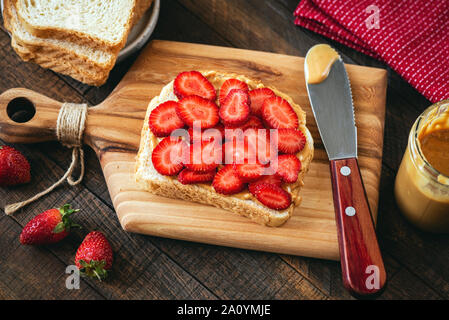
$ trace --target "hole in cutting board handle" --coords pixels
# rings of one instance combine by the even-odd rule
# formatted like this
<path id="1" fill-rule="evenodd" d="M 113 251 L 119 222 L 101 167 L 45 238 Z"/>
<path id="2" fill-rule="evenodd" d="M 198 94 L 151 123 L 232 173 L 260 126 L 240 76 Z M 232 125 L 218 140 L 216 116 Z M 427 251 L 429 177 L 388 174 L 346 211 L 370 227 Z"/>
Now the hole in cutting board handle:
<path id="1" fill-rule="evenodd" d="M 22 97 L 18 97 L 10 101 L 7 106 L 7 113 L 9 118 L 13 121 L 19 123 L 24 123 L 30 121 L 34 116 L 36 112 L 36 109 L 33 103 L 29 99 Z"/>

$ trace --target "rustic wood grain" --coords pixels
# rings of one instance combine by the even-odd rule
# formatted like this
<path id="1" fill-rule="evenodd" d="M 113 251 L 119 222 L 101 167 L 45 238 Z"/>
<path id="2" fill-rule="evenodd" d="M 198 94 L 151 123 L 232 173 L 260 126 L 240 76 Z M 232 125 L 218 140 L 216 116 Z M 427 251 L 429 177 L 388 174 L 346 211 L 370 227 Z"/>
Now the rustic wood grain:
<path id="1" fill-rule="evenodd" d="M 68 275 L 65 272 L 66 264 L 56 259 L 52 253 L 44 249 L 37 249 L 33 247 L 21 245 L 17 238 L 21 230 L 21 226 L 12 220 L 2 216 L 0 220 L 0 231 L 2 235 L 0 238 L 1 255 L 0 264 L 0 272 L 2 276 L 0 283 L 0 295 L 8 299 L 104 299 L 104 297 L 94 289 L 88 286 L 85 282 L 80 282 L 80 290 L 68 290 L 65 285 L 65 280 Z M 24 257 L 34 262 L 31 269 L 29 264 L 23 264 Z"/>
<path id="2" fill-rule="evenodd" d="M 108 207 L 88 191 L 82 192 L 83 187 L 79 186 L 73 189 L 61 187 L 40 201 L 32 204 L 12 217 L 6 217 L 1 210 L 2 223 L 12 223 L 16 225 L 15 229 L 7 228 L 11 242 L 1 242 L 0 246 L 5 254 L 1 256 L 0 261 L 5 261 L 1 270 L 5 270 L 5 276 L 0 277 L 0 284 L 2 297 L 13 298 L 44 299 L 70 298 L 93 299 L 106 297 L 144 299 L 155 299 L 180 297 L 198 299 L 215 297 L 190 275 L 153 245 L 148 239 L 122 231 L 112 209 Z M 109 286 L 93 281 L 89 284 L 83 282 L 80 289 L 85 291 L 69 296 L 69 291 L 53 290 L 46 284 L 56 280 L 59 287 L 64 285 L 65 278 L 64 270 L 67 265 L 72 264 L 75 251 L 87 230 L 76 232 L 65 241 L 58 245 L 40 249 L 28 248 L 32 254 L 24 254 L 18 242 L 21 227 L 36 214 L 49 208 L 59 206 L 66 202 L 72 202 L 77 207 L 86 208 L 85 217 L 78 220 L 88 230 L 95 229 L 106 230 L 97 221 L 107 221 L 112 234 L 120 234 L 119 241 L 115 240 L 114 249 L 128 246 L 131 250 L 117 256 L 119 265 L 125 261 L 129 263 L 126 272 L 114 272 L 116 283 L 123 283 L 122 286 Z M 0 31 L 1 50 L 5 57 L 0 62 L 0 69 L 6 77 L 0 77 L 0 91 L 19 86 L 24 86 L 49 95 L 61 101 L 74 101 L 81 102 L 86 101 L 61 78 L 52 72 L 31 64 L 20 62 L 10 47 L 8 35 Z M 68 150 L 55 143 L 26 145 L 14 145 L 26 155 L 32 166 L 32 182 L 25 186 L 0 190 L 0 206 L 22 200 L 49 186 L 63 174 L 69 154 Z M 98 170 L 94 174 L 95 165 L 88 168 L 85 182 L 90 183 L 93 176 L 99 182 L 93 183 L 95 191 L 102 183 L 106 189 L 103 176 L 96 155 L 90 152 Z M 45 272 L 39 278 L 39 271 L 35 274 L 23 272 L 23 268 L 27 267 L 39 269 L 40 261 L 42 255 L 47 255 L 45 259 L 48 270 L 56 270 L 57 279 L 53 279 Z M 6 247 L 13 243 L 20 249 L 18 254 L 14 256 L 15 264 L 7 260 Z M 104 294 L 89 295 L 88 286 L 95 287 Z M 18 271 L 24 274 L 16 279 L 13 287 L 8 284 Z M 137 237 L 135 247 L 129 246 L 130 237 Z M 31 285 L 34 289 L 26 293 L 25 289 Z M 93 203 L 97 204 L 95 210 L 89 210 Z M 77 194 L 81 195 L 74 202 L 73 199 Z M 136 273 L 135 278 L 129 278 L 132 273 Z M 59 164 L 52 161 L 51 158 L 58 160 Z M 145 264 L 138 259 L 148 260 Z M 91 225 L 86 226 L 89 217 Z M 107 213 L 101 217 L 100 212 Z M 148 252 L 142 256 L 141 252 Z"/>
<path id="3" fill-rule="evenodd" d="M 179 239 L 332 259 L 338 258 L 333 206 L 329 180 L 328 163 L 317 129 L 312 117 L 304 83 L 303 58 L 208 46 L 190 45 L 186 43 L 153 41 L 142 54 L 108 99 L 99 105 L 89 109 L 83 140 L 96 151 L 101 162 L 112 199 L 122 225 L 125 230 Z M 257 79 L 262 79 L 266 85 L 274 85 L 280 90 L 288 94 L 304 108 L 308 115 L 309 127 L 315 140 L 315 158 L 305 182 L 306 186 L 302 191 L 303 205 L 297 210 L 292 219 L 281 228 L 268 228 L 259 226 L 244 218 L 230 214 L 223 210 L 198 204 L 168 199 L 143 192 L 135 185 L 133 176 L 135 155 L 140 141 L 140 132 L 148 101 L 180 71 L 201 68 L 222 70 L 226 72 L 239 72 Z M 366 187 L 374 213 L 376 212 L 381 154 L 385 91 L 385 73 L 379 69 L 366 69 L 355 66 L 347 66 L 352 83 L 355 109 L 359 127 L 359 154 Z M 0 95 L 0 104 L 2 116 L 0 137 L 8 142 L 23 143 L 49 141 L 55 138 L 55 124 L 61 103 L 25 89 L 12 89 Z M 36 106 L 36 115 L 28 122 L 18 124 L 8 118 L 6 107 L 15 97 L 25 97 Z M 204 232 L 198 233 L 199 227 Z"/>
<path id="4" fill-rule="evenodd" d="M 378 235 L 390 282 L 382 297 L 388 299 L 425 299 L 449 297 L 449 275 L 447 271 L 449 256 L 446 250 L 449 238 L 422 233 L 411 226 L 404 220 L 395 204 L 392 191 L 395 174 L 405 149 L 409 129 L 416 118 L 430 103 L 392 70 L 388 68 L 388 86 L 382 173 L 379 202 Z M 377 67 L 386 67 L 383 63 L 357 52 L 334 41 L 293 25 L 293 12 L 299 0 L 234 0 L 220 1 L 202 0 L 188 1 L 164 0 L 154 38 L 219 45 L 303 56 L 312 45 L 319 43 L 327 43 L 335 47 L 341 54 L 345 62 Z M 342 284 L 340 267 L 337 262 L 294 256 L 271 254 L 219 247 L 145 236 L 129 234 L 139 245 L 151 243 L 174 263 L 164 266 L 167 270 L 190 282 L 193 277 L 207 287 L 213 287 L 216 296 L 232 298 L 246 295 L 258 298 L 272 297 L 273 292 L 264 280 L 268 276 L 260 270 L 267 268 L 277 274 L 288 271 L 277 263 L 275 268 L 268 268 L 274 261 L 280 261 L 294 269 L 298 274 L 292 282 L 297 284 L 296 289 L 278 290 L 277 298 L 315 298 L 313 291 L 302 290 L 310 285 L 332 299 L 350 299 Z M 59 101 L 87 102 L 93 106 L 104 100 L 126 72 L 135 56 L 125 64 L 114 68 L 106 86 L 99 88 L 87 87 L 32 64 L 20 62 L 9 45 L 9 39 L 5 32 L 0 32 L 0 92 L 13 87 L 25 87 L 45 94 Z M 52 252 L 53 260 L 44 248 L 33 255 L 16 254 L 17 264 L 12 264 L 0 278 L 0 295 L 1 299 L 14 298 L 64 298 L 68 294 L 64 292 L 53 293 L 46 278 L 36 278 L 29 275 L 21 277 L 14 287 L 7 289 L 10 275 L 21 271 L 19 264 L 38 267 L 41 259 L 50 260 L 58 266 L 61 260 L 56 256 L 59 251 Z M 33 189 L 50 185 L 55 177 L 66 168 L 70 160 L 70 152 L 55 142 L 15 146 L 32 159 L 32 166 L 35 171 L 57 168 L 55 175 L 41 176 L 28 187 L 0 190 L 0 199 L 20 199 L 33 193 Z M 94 198 L 103 203 L 106 215 L 96 212 L 86 212 L 90 228 L 99 228 L 98 221 L 107 218 L 113 223 L 117 221 L 112 210 L 112 204 L 97 157 L 93 151 L 87 149 L 87 172 L 82 188 L 91 195 L 80 199 L 79 206 L 83 207 Z M 156 296 L 147 292 L 157 292 L 159 298 L 184 297 L 181 281 L 172 282 L 169 286 L 182 287 L 178 289 L 153 291 L 151 286 L 156 283 L 156 278 L 146 283 L 139 283 L 142 287 L 127 291 L 127 275 L 122 273 L 114 278 L 115 284 L 123 281 L 126 285 L 108 287 L 108 297 L 150 298 Z M 39 210 L 55 204 L 62 198 L 59 193 L 56 198 L 42 199 L 36 207 L 30 207 L 17 215 L 22 225 Z M 222 270 L 215 266 L 228 261 L 238 261 L 232 264 L 233 272 L 221 274 Z M 247 292 L 241 296 L 242 280 L 248 274 L 252 274 L 243 284 L 253 289 L 257 287 L 256 295 Z M 67 247 L 61 247 L 61 251 L 73 251 L 84 233 L 80 233 Z M 125 257 L 133 264 L 134 259 L 138 260 L 139 250 Z M 128 237 L 123 237 L 118 244 L 118 249 L 128 246 Z M 0 242 L 0 253 L 11 243 L 4 244 Z M 11 218 L 0 217 L 0 225 Z M 34 288 L 28 292 L 22 289 L 28 286 Z M 221 282 L 226 283 L 222 290 L 218 289 Z M 67 192 L 69 188 L 62 188 L 60 193 Z M 87 299 L 89 294 L 78 293 Z M 20 231 L 19 226 L 15 232 L 17 237 Z M 112 231 L 127 234 L 119 229 Z M 301 277 L 307 278 L 306 282 L 300 281 Z M 103 286 L 92 281 L 93 286 Z M 255 34 L 258 41 L 251 41 Z M 260 266 L 253 271 L 253 265 Z"/>
<path id="5" fill-rule="evenodd" d="M 20 266 L 20 270 L 14 271 L 24 273 L 17 281 L 17 287 L 36 286 L 37 293 L 30 295 L 23 295 L 23 298 L 49 298 L 66 297 L 60 291 L 46 290 L 44 283 L 52 277 L 43 272 L 42 282 L 39 281 L 39 272 L 33 275 L 23 272 L 23 268 L 30 266 L 30 274 L 34 267 L 39 268 L 40 255 L 44 254 L 48 255 L 46 268 L 53 270 L 53 281 L 58 281 L 58 286 L 64 288 L 65 278 L 65 267 L 72 264 L 77 246 L 81 243 L 84 236 L 91 230 L 100 230 L 105 233 L 114 249 L 114 255 L 115 261 L 114 270 L 110 279 L 101 283 L 89 280 L 83 280 L 81 288 L 92 287 L 102 297 L 112 298 L 141 299 L 145 298 L 154 299 L 179 297 L 197 299 L 202 298 L 214 299 L 214 295 L 157 248 L 150 242 L 139 236 L 124 232 L 120 227 L 113 211 L 89 192 L 78 186 L 74 188 L 60 188 L 56 190 L 41 201 L 33 203 L 12 217 L 2 215 L 1 225 L 5 221 L 14 221 L 16 228 L 7 230 L 8 237 L 1 239 L 0 247 L 5 248 L 13 242 L 13 248 L 19 248 L 20 253 L 14 256 L 15 263 L 11 263 L 8 259 L 8 250 L 2 258 L 6 261 L 0 268 L 9 274 Z M 62 242 L 55 245 L 40 248 L 30 247 L 23 253 L 24 247 L 20 245 L 18 238 L 22 228 L 27 222 L 38 213 L 50 208 L 59 206 L 65 203 L 69 203 L 82 210 L 72 219 L 83 226 L 83 230 L 74 230 L 70 236 Z M 6 203 L 18 201 L 30 196 L 38 190 L 42 190 L 62 175 L 64 171 L 40 154 L 37 149 L 29 153 L 20 148 L 31 162 L 33 181 L 28 185 L 11 189 L 0 189 L 0 206 L 4 207 Z M 2 285 L 7 285 L 11 279 L 0 277 Z M 42 291 L 38 291 L 40 284 Z"/>
<path id="6" fill-rule="evenodd" d="M 299 27 L 293 26 L 293 19 L 292 12 L 298 4 L 298 0 L 283 0 L 278 2 L 268 1 L 245 1 L 231 0 L 224 4 L 219 1 L 202 1 L 195 3 L 191 1 L 179 0 L 201 19 L 208 22 L 212 27 L 234 45 L 244 48 L 280 52 L 277 43 L 272 41 L 270 37 L 259 36 L 259 41 L 253 42 L 242 40 L 248 34 L 258 33 L 264 35 L 266 29 L 275 30 L 276 38 L 288 39 L 290 46 L 286 52 L 291 54 L 298 53 L 304 55 L 311 46 L 318 43 L 327 43 L 335 47 L 341 54 L 346 62 L 378 67 L 386 67 L 383 63 L 355 51 L 336 42 Z M 380 190 L 380 213 L 378 224 L 378 233 L 381 244 L 381 249 L 390 253 L 390 246 L 394 247 L 395 251 L 390 262 L 397 264 L 396 252 L 401 252 L 401 258 L 405 256 L 413 258 L 413 263 L 418 263 L 421 269 L 428 268 L 437 270 L 433 273 L 441 276 L 431 277 L 427 282 L 428 286 L 443 281 L 447 283 L 448 278 L 439 273 L 440 268 L 447 263 L 433 265 L 427 261 L 422 263 L 421 252 L 417 255 L 414 246 L 407 246 L 408 241 L 406 237 L 402 238 L 403 242 L 399 244 L 393 241 L 383 241 L 383 237 L 391 238 L 394 234 L 403 232 L 389 225 L 391 220 L 402 221 L 401 225 L 406 223 L 395 205 L 391 187 L 394 182 L 394 172 L 398 167 L 405 148 L 409 130 L 416 117 L 431 103 L 427 100 L 394 72 L 389 69 L 386 122 L 385 127 L 384 151 L 382 175 L 383 179 Z M 313 259 L 290 256 L 287 261 L 294 265 L 299 265 L 298 270 L 313 280 L 315 285 L 319 286 L 325 292 L 334 297 L 346 296 L 338 289 L 341 284 L 339 280 L 340 272 L 337 266 L 319 271 L 320 267 L 327 264 Z M 248 20 L 248 15 L 256 17 L 266 17 L 248 25 L 239 32 L 228 32 L 227 26 L 232 23 L 241 25 Z M 210 12 L 223 12 L 228 5 L 240 8 L 231 15 L 224 13 L 211 17 Z M 433 246 L 425 241 L 421 242 L 423 255 L 427 249 L 433 251 Z M 282 16 L 286 19 L 277 19 L 274 24 L 273 16 Z M 446 259 L 447 255 L 438 249 L 442 259 Z M 316 276 L 308 272 L 309 267 L 315 270 Z M 404 279 L 400 284 L 405 287 L 409 287 Z M 387 230 L 382 229 L 386 223 Z M 336 284 L 331 280 L 336 278 Z M 401 292 L 407 294 L 407 289 Z M 390 267 L 387 262 L 387 271 Z"/>
<path id="7" fill-rule="evenodd" d="M 328 296 L 274 254 L 223 247 L 218 250 L 216 246 L 171 240 L 167 239 L 160 242 L 161 249 L 177 261 L 182 261 L 186 271 L 194 273 L 198 280 L 223 299 L 258 299 L 263 296 L 268 299 L 293 299 L 290 293 L 295 292 L 295 298 L 302 299 L 327 299 Z M 305 286 L 297 291 L 300 282 Z"/>

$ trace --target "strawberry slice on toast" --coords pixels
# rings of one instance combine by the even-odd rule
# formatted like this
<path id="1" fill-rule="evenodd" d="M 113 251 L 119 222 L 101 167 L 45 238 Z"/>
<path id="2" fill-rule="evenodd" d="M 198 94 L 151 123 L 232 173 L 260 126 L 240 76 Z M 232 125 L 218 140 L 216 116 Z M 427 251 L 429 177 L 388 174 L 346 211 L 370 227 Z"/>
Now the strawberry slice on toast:
<path id="1" fill-rule="evenodd" d="M 232 165 L 227 165 L 220 169 L 217 173 L 214 178 L 212 185 L 217 193 L 229 195 L 241 192 L 245 188 L 245 184 L 235 171 Z"/>
<path id="2" fill-rule="evenodd" d="M 180 100 L 176 108 L 176 112 L 179 117 L 187 126 L 192 127 L 196 124 L 202 129 L 207 128 L 212 128 L 218 123 L 219 119 L 219 111 L 217 105 L 212 101 L 203 98 L 199 96 L 189 96 Z"/>
<path id="3" fill-rule="evenodd" d="M 251 105 L 251 113 L 257 116 L 262 117 L 262 107 L 265 100 L 272 97 L 275 97 L 275 94 L 271 89 L 267 88 L 260 88 L 249 91 L 249 94 L 251 102 L 250 107 Z"/>
<path id="4" fill-rule="evenodd" d="M 235 79 L 232 78 L 225 81 L 222 85 L 219 92 L 219 102 L 222 106 L 224 102 L 231 90 L 236 89 L 242 90 L 246 92 L 248 92 L 249 91 L 248 86 L 245 82 Z"/>
<path id="5" fill-rule="evenodd" d="M 272 128 L 278 129 L 281 128 L 298 128 L 299 122 L 298 116 L 291 106 L 288 101 L 280 97 L 275 96 L 267 99 L 263 102 L 262 111 L 262 116 L 264 121 Z"/>
<path id="6" fill-rule="evenodd" d="M 185 185 L 190 184 L 204 183 L 211 182 L 216 174 L 216 170 L 207 171 L 201 172 L 192 170 L 185 168 L 179 173 L 178 177 L 178 181 Z"/>
<path id="7" fill-rule="evenodd" d="M 172 176 L 178 174 L 183 168 L 183 155 L 186 151 L 187 144 L 180 138 L 166 137 L 155 147 L 152 153 L 152 162 L 154 167 L 156 171 L 163 175 Z"/>
<path id="8" fill-rule="evenodd" d="M 174 101 L 168 101 L 161 104 L 152 111 L 149 120 L 149 126 L 154 135 L 158 137 L 164 137 L 169 135 L 175 130 L 184 127 L 184 123 L 181 118 L 177 115 L 176 110 L 178 106 L 178 102 Z"/>
<path id="9" fill-rule="evenodd" d="M 173 88 L 174 86 L 174 92 L 178 99 L 182 99 L 188 96 L 194 95 L 199 96 L 205 99 L 213 101 L 216 99 L 216 91 L 214 87 L 207 78 L 203 76 L 200 72 L 196 71 L 190 71 L 188 72 L 183 72 L 179 74 L 174 81 Z"/>
<path id="10" fill-rule="evenodd" d="M 224 103 L 220 106 L 219 115 L 222 122 L 226 126 L 238 126 L 244 124 L 249 118 L 250 112 L 250 108 L 249 106 L 250 102 L 248 93 L 246 91 L 239 89 L 232 89 L 229 93 L 224 101 Z"/>

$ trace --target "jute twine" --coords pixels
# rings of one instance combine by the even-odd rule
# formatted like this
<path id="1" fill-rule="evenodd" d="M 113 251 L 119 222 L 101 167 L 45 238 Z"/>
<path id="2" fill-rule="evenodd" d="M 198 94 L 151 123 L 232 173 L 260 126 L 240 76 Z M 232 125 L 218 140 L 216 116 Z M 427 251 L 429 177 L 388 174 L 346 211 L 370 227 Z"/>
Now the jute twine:
<path id="1" fill-rule="evenodd" d="M 72 149 L 72 160 L 68 169 L 61 179 L 45 190 L 24 201 L 8 205 L 5 208 L 5 213 L 9 215 L 32 202 L 48 194 L 60 185 L 66 180 L 70 186 L 74 186 L 80 183 L 83 178 L 85 169 L 84 164 L 84 152 L 82 148 L 82 140 L 87 114 L 87 104 L 64 103 L 60 110 L 57 121 L 56 134 L 59 141 L 65 146 Z M 80 175 L 76 180 L 71 176 L 78 163 L 80 164 Z"/>

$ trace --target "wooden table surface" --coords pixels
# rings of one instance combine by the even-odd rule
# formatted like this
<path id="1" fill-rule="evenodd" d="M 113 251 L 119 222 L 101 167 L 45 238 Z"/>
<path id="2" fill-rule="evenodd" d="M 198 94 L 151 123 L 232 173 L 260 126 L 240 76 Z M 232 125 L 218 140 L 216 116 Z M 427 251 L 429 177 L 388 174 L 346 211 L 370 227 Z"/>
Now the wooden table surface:
<path id="1" fill-rule="evenodd" d="M 308 258 L 219 247 L 127 233 L 120 228 L 98 161 L 93 151 L 87 148 L 87 171 L 82 185 L 73 188 L 63 187 L 11 217 L 0 213 L 0 299 L 351 299 L 342 284 L 339 263 Z M 405 148 L 410 127 L 416 118 L 430 103 L 389 68 L 384 148 L 378 219 L 378 236 L 389 279 L 387 289 L 379 299 L 449 299 L 449 236 L 424 233 L 411 226 L 401 215 L 393 197 L 394 179 Z M 299 0 L 163 0 L 160 17 L 153 38 L 243 48 L 304 56 L 310 47 L 318 43 L 329 43 L 337 49 L 347 63 L 387 68 L 384 64 L 337 43 L 294 25 L 292 14 Z M 136 55 L 114 68 L 107 83 L 99 88 L 83 85 L 69 78 L 20 60 L 10 46 L 10 39 L 1 22 L 0 39 L 0 92 L 13 87 L 25 87 L 45 94 L 60 101 L 81 102 L 96 105 L 106 97 L 130 67 Z M 71 152 L 56 143 L 15 146 L 24 153 L 31 162 L 33 179 L 31 183 L 23 187 L 0 189 L 0 206 L 26 198 L 47 187 L 62 176 L 71 159 Z M 71 266 L 78 245 L 89 230 L 101 230 L 109 238 L 115 253 L 115 263 L 111 277 L 105 282 L 82 279 L 80 290 L 68 290 L 65 286 L 67 264 Z M 60 244 L 40 247 L 21 246 L 18 240 L 22 227 L 38 212 L 67 203 L 82 209 L 75 219 L 84 228 L 74 232 Z"/>

